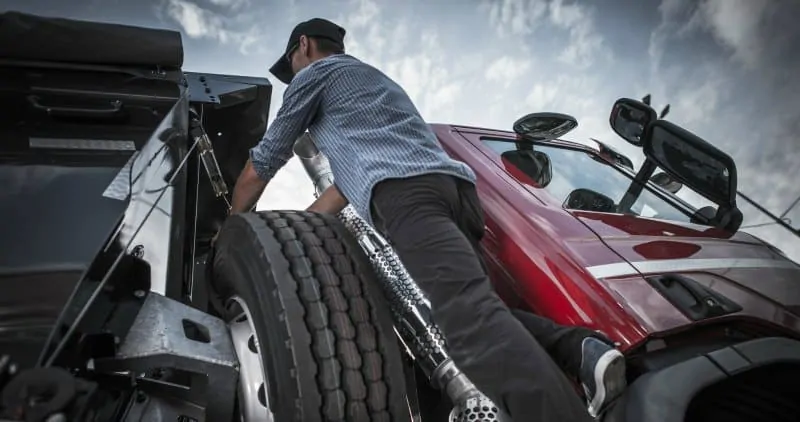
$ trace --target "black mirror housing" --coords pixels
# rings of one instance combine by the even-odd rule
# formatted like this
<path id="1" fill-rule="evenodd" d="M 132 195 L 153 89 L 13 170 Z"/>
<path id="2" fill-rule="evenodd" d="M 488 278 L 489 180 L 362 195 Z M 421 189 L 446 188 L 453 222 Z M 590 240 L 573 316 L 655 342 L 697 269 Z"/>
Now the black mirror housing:
<path id="1" fill-rule="evenodd" d="M 618 135 L 631 144 L 637 146 L 641 147 L 643 142 L 642 138 L 648 125 L 658 119 L 656 111 L 651 107 L 643 102 L 627 98 L 621 98 L 615 102 L 610 115 L 609 122 L 611 127 Z"/>
<path id="2" fill-rule="evenodd" d="M 513 124 L 513 131 L 523 138 L 534 140 L 549 140 L 556 139 L 567 134 L 578 126 L 577 119 L 570 115 L 560 113 L 544 112 L 527 114 L 519 119 Z"/>
<path id="3" fill-rule="evenodd" d="M 577 210 L 597 212 L 614 213 L 618 211 L 617 206 L 614 200 L 605 195 L 590 189 L 579 188 L 571 191 L 563 204 L 564 208 Z"/>
<path id="4" fill-rule="evenodd" d="M 643 154 L 678 182 L 688 186 L 704 197 L 726 208 L 735 208 L 737 191 L 737 170 L 734 160 L 727 154 L 691 132 L 665 120 L 658 120 L 650 123 L 643 138 Z"/>

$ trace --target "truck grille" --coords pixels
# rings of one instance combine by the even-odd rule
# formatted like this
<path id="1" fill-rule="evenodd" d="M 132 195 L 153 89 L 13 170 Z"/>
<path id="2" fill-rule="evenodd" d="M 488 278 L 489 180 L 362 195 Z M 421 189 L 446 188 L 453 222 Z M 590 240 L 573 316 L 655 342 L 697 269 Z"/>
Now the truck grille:
<path id="1" fill-rule="evenodd" d="M 800 377 L 800 365 L 792 364 L 773 364 L 736 375 L 722 382 L 710 386 L 703 390 L 692 400 L 687 411 L 685 422 L 721 421 L 732 422 L 796 422 L 800 417 L 800 401 L 797 396 L 797 381 Z"/>

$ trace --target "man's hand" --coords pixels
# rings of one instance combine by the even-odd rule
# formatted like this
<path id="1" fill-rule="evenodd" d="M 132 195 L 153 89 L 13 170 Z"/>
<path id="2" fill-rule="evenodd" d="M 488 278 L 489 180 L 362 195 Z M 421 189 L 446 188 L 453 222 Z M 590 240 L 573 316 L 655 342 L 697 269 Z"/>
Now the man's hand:
<path id="1" fill-rule="evenodd" d="M 348 205 L 348 201 L 341 193 L 335 185 L 332 185 L 324 191 L 322 193 L 311 205 L 306 211 L 330 214 L 338 214 L 342 209 Z"/>
<path id="2" fill-rule="evenodd" d="M 246 212 L 252 209 L 268 184 L 260 178 L 253 167 L 252 163 L 249 159 L 238 178 L 234 187 L 231 203 L 230 215 L 237 213 Z"/>

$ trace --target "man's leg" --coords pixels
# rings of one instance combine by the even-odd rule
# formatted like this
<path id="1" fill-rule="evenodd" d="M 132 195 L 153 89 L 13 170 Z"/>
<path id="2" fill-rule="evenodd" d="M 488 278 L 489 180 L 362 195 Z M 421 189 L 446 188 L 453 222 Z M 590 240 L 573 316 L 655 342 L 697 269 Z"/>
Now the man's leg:
<path id="1" fill-rule="evenodd" d="M 559 325 L 552 321 L 527 311 L 516 309 L 511 309 L 511 314 L 520 321 L 526 329 L 555 361 L 568 376 L 579 378 L 578 370 L 581 362 L 581 343 L 583 339 L 597 333 L 584 327 L 568 326 Z M 461 206 L 460 213 L 457 224 L 469 241 L 479 260 L 484 272 L 488 277 L 489 272 L 480 244 L 484 234 L 484 221 L 476 192 L 470 192 L 459 182 Z"/>
<path id="2" fill-rule="evenodd" d="M 537 340 L 568 376 L 578 378 L 581 359 L 581 343 L 584 338 L 591 336 L 595 333 L 583 327 L 561 326 L 548 319 L 539 316 L 530 312 L 512 308 L 512 313 Z"/>
<path id="3" fill-rule="evenodd" d="M 512 313 L 567 375 L 576 378 L 581 382 L 588 401 L 588 409 L 591 415 L 596 415 L 623 392 L 626 386 L 625 358 L 614 346 L 612 341 L 599 333 L 584 327 L 559 325 L 549 319 L 515 308 Z M 485 231 L 485 225 L 482 208 L 474 185 L 465 181 L 457 181 L 460 201 L 457 214 L 457 224 L 470 242 L 481 263 L 484 272 L 488 275 L 488 269 L 483 258 L 480 243 Z"/>
<path id="4" fill-rule="evenodd" d="M 399 257 L 431 302 L 433 317 L 445 336 L 450 354 L 456 364 L 476 385 L 516 421 L 575 421 L 592 421 L 585 406 L 558 367 L 494 292 L 469 241 L 454 222 L 459 202 L 456 179 L 448 176 L 428 175 L 406 179 L 385 181 L 376 186 L 373 196 L 373 217 L 377 227 L 390 238 Z"/>
<path id="5" fill-rule="evenodd" d="M 558 325 L 548 319 L 540 317 L 530 312 L 514 309 L 512 313 L 540 343 L 567 375 L 577 378 L 581 382 L 587 397 L 589 413 L 595 416 L 607 407 L 606 406 L 622 394 L 627 386 L 624 356 L 615 348 L 610 340 L 601 334 L 583 327 L 571 327 Z"/>

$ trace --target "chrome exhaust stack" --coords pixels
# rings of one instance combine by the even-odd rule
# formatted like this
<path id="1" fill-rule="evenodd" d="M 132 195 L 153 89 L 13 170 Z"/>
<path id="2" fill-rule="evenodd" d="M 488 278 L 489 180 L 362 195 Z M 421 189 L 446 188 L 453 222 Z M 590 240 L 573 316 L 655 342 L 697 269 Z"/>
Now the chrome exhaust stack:
<path id="1" fill-rule="evenodd" d="M 478 390 L 466 376 L 456 367 L 446 350 L 445 340 L 436 324 L 432 320 L 430 303 L 409 274 L 387 240 L 362 219 L 352 206 L 348 205 L 337 215 L 345 226 L 355 237 L 369 258 L 389 303 L 395 327 L 400 339 L 411 352 L 419 366 L 434 387 L 445 391 L 455 406 L 449 415 L 452 422 L 471 421 L 499 421 L 508 420 L 499 411 L 496 405 Z M 333 176 L 328 160 L 317 148 L 309 134 L 305 133 L 295 143 L 293 149 L 313 182 L 317 196 L 334 183 Z"/>

